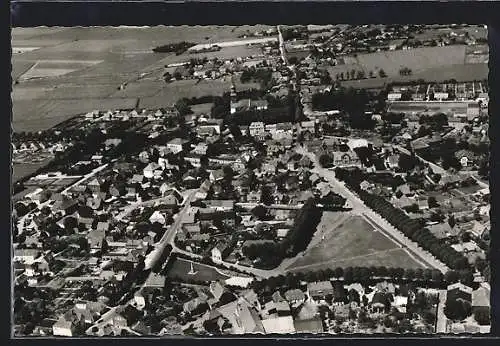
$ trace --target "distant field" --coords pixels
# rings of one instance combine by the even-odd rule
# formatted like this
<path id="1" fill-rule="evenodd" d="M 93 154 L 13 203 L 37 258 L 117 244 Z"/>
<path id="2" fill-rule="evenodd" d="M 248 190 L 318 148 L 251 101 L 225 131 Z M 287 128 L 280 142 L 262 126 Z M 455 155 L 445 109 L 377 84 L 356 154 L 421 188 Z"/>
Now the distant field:
<path id="1" fill-rule="evenodd" d="M 61 100 L 20 100 L 13 102 L 13 127 L 15 131 L 35 131 L 50 128 L 65 120 L 77 115 L 92 111 L 92 110 L 127 109 L 134 108 L 136 103 L 136 99 L 126 98 L 120 99 L 116 98 L 110 99 L 89 99 L 83 101 L 79 99 Z"/>
<path id="2" fill-rule="evenodd" d="M 38 169 L 42 167 L 47 164 L 49 160 L 45 160 L 47 161 L 30 164 L 26 163 L 21 164 L 17 163 L 12 165 L 12 182 L 15 182 L 33 173 Z"/>
<path id="3" fill-rule="evenodd" d="M 398 245 L 381 233 L 377 231 L 366 221 L 361 216 L 350 216 L 350 217 L 328 233 L 323 240 L 313 247 L 307 250 L 304 256 L 297 259 L 292 265 L 288 267 L 287 271 L 298 271 L 310 269 L 317 269 L 325 267 L 333 267 L 340 266 L 344 267 L 353 266 L 403 266 L 419 267 Z M 330 219 L 327 212 L 325 212 L 321 222 L 318 226 L 319 230 L 324 223 L 327 228 L 334 223 Z"/>
<path id="4" fill-rule="evenodd" d="M 225 275 L 220 272 L 213 267 L 211 267 L 201 264 L 193 263 L 193 270 L 198 273 L 191 275 L 187 274 L 190 270 L 190 261 L 182 259 L 176 259 L 167 274 L 167 276 L 173 279 L 190 280 L 208 281 L 223 280 L 230 278 L 230 275 Z"/>
<path id="5" fill-rule="evenodd" d="M 425 47 L 406 50 L 388 51 L 357 55 L 357 57 L 344 57 L 345 64 L 326 68 L 333 79 L 339 74 L 343 72 L 345 77 L 353 69 L 357 71 L 363 70 L 367 78 L 371 72 L 378 78 L 342 82 L 345 86 L 366 87 L 382 87 L 386 82 L 411 80 L 421 78 L 435 81 L 439 81 L 453 78 L 459 80 L 481 79 L 487 72 L 487 63 L 488 51 L 485 45 L 471 46 L 455 45 L 457 46 L 433 47 Z M 412 69 L 412 75 L 408 77 L 400 76 L 399 70 L 404 67 Z M 380 68 L 384 70 L 388 77 L 383 79 L 378 77 Z"/>
<path id="6" fill-rule="evenodd" d="M 427 69 L 426 71 L 415 73 L 410 76 L 396 76 L 385 78 L 374 78 L 350 81 L 344 81 L 340 83 L 345 87 L 364 88 L 381 88 L 385 85 L 392 82 L 406 82 L 419 79 L 422 79 L 429 82 L 441 82 L 447 80 L 454 79 L 458 82 L 462 82 L 476 80 L 483 80 L 488 78 L 488 64 L 477 63 L 479 64 L 462 64 L 445 66 Z"/>

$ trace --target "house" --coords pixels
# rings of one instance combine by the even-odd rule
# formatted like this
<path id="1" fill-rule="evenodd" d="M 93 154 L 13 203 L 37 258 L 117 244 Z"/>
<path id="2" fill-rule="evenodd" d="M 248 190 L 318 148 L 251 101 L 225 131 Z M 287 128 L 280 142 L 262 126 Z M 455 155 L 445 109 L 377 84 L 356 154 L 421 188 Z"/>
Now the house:
<path id="1" fill-rule="evenodd" d="M 295 333 L 296 331 L 294 324 L 294 320 L 293 320 L 292 316 L 281 316 L 279 317 L 262 320 L 263 327 L 266 334 L 286 334 Z"/>
<path id="2" fill-rule="evenodd" d="M 285 292 L 285 299 L 290 303 L 294 305 L 303 303 L 305 300 L 305 296 L 301 289 L 292 289 Z"/>
<path id="3" fill-rule="evenodd" d="M 315 133 L 315 122 L 313 121 L 304 121 L 300 123 L 300 126 L 301 132 L 305 132 L 307 131 L 313 134 Z"/>
<path id="4" fill-rule="evenodd" d="M 432 234 L 437 238 L 439 239 L 443 239 L 448 237 L 452 235 L 454 232 L 453 230 L 447 222 L 443 222 L 445 223 L 439 223 L 431 225 L 427 227 Z"/>
<path id="5" fill-rule="evenodd" d="M 209 176 L 210 182 L 214 183 L 214 182 L 222 180 L 224 177 L 224 172 L 222 169 L 218 169 L 218 170 L 211 171 Z"/>
<path id="6" fill-rule="evenodd" d="M 233 114 L 237 112 L 244 112 L 254 110 L 260 111 L 261 110 L 267 110 L 268 106 L 268 104 L 267 100 L 260 100 L 242 99 L 238 101 L 236 101 L 233 99 L 230 106 L 231 107 L 230 111 L 232 115 Z"/>
<path id="7" fill-rule="evenodd" d="M 75 323 L 71 320 L 67 320 L 65 316 L 63 315 L 52 327 L 52 332 L 54 336 L 66 336 L 71 337 L 75 333 L 76 327 Z"/>
<path id="8" fill-rule="evenodd" d="M 334 294 L 334 290 L 332 285 L 330 281 L 324 281 L 320 282 L 307 283 L 307 293 L 310 299 L 317 302 L 323 300 L 330 300 Z"/>
<path id="9" fill-rule="evenodd" d="M 161 176 L 162 170 L 161 166 L 158 163 L 154 162 L 150 162 L 143 170 L 143 176 L 146 178 L 150 179 L 156 176 Z"/>
<path id="10" fill-rule="evenodd" d="M 399 312 L 404 313 L 406 313 L 406 309 L 408 302 L 408 297 L 406 296 L 397 295 L 395 296 L 394 297 L 394 301 L 392 302 L 392 306 L 396 308 Z"/>
<path id="11" fill-rule="evenodd" d="M 152 272 L 148 277 L 145 283 L 144 282 L 144 287 L 153 288 L 158 288 L 163 289 L 165 286 L 165 276 Z"/>
<path id="12" fill-rule="evenodd" d="M 384 312 L 386 308 L 390 306 L 393 298 L 392 294 L 384 292 L 376 292 L 373 296 L 370 303 L 371 310 L 374 312 Z"/>
<path id="13" fill-rule="evenodd" d="M 211 292 L 215 299 L 219 300 L 222 295 L 224 292 L 224 287 L 220 282 L 216 281 L 212 281 L 209 286 L 210 294 Z"/>
<path id="14" fill-rule="evenodd" d="M 225 258 L 228 254 L 228 245 L 229 244 L 219 243 L 211 250 L 211 257 L 215 264 L 216 263 L 221 263 L 224 257 Z"/>
<path id="15" fill-rule="evenodd" d="M 263 122 L 252 122 L 249 126 L 249 132 L 250 136 L 255 137 L 259 137 L 264 135 L 265 133 L 265 126 Z"/>
<path id="16" fill-rule="evenodd" d="M 198 155 L 205 155 L 207 154 L 208 146 L 206 143 L 202 142 L 196 145 L 192 151 L 193 154 Z"/>
<path id="17" fill-rule="evenodd" d="M 447 299 L 452 300 L 462 300 L 470 302 L 472 301 L 472 297 L 473 289 L 461 283 L 454 283 L 456 284 L 449 285 L 447 288 Z"/>
<path id="18" fill-rule="evenodd" d="M 164 216 L 160 211 L 157 210 L 153 212 L 149 219 L 150 223 L 158 223 L 162 225 L 164 225 L 166 221 L 165 217 Z"/>
<path id="19" fill-rule="evenodd" d="M 94 229 L 96 230 L 91 230 L 88 234 L 88 240 L 91 250 L 99 251 L 102 250 L 103 245 L 105 240 L 105 230 L 103 229 Z"/>
<path id="20" fill-rule="evenodd" d="M 472 310 L 473 314 L 477 312 L 478 311 L 487 311 L 489 314 L 490 308 L 490 288 L 489 284 L 485 283 L 484 283 L 476 290 L 472 292 Z"/>
<path id="21" fill-rule="evenodd" d="M 463 167 L 467 167 L 474 163 L 475 155 L 472 151 L 468 150 L 459 150 L 455 152 L 455 156 L 460 162 L 462 166 Z"/>
<path id="22" fill-rule="evenodd" d="M 215 209 L 217 211 L 230 211 L 234 210 L 235 201 L 233 200 L 205 200 L 204 203 L 206 207 Z"/>
<path id="23" fill-rule="evenodd" d="M 13 262 L 17 262 L 30 265 L 34 263 L 36 259 L 40 256 L 41 253 L 40 250 L 34 249 L 15 249 L 14 252 Z"/>
<path id="24" fill-rule="evenodd" d="M 172 152 L 175 154 L 176 154 L 183 151 L 185 149 L 188 142 L 189 141 L 179 138 L 175 138 L 173 139 L 167 143 L 167 148 Z"/>

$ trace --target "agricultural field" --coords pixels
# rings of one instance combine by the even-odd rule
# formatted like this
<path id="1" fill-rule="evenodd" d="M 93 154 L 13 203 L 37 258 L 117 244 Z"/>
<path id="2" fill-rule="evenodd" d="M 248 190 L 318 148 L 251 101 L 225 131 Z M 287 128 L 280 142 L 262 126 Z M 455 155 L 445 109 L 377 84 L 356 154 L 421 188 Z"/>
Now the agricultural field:
<path id="1" fill-rule="evenodd" d="M 23 178 L 32 174 L 38 169 L 46 165 L 50 160 L 50 159 L 44 161 L 35 163 L 16 163 L 12 164 L 12 182 L 15 182 Z"/>
<path id="2" fill-rule="evenodd" d="M 355 57 L 345 57 L 341 60 L 345 63 L 326 68 L 334 80 L 337 74 L 343 73 L 345 78 L 351 70 L 364 71 L 366 78 L 370 72 L 377 78 L 347 81 L 341 83 L 346 86 L 373 88 L 381 87 L 390 82 L 400 82 L 418 79 L 424 79 L 430 81 L 441 81 L 454 78 L 459 81 L 464 81 L 487 78 L 488 70 L 487 64 L 488 58 L 488 47 L 483 45 L 467 46 L 454 45 L 442 47 L 425 47 L 406 50 L 388 51 L 366 54 L 360 54 Z M 398 73 L 402 67 L 409 67 L 412 71 L 412 76 L 402 76 Z M 380 78 L 378 72 L 381 68 L 386 74 L 388 78 Z"/>
<path id="3" fill-rule="evenodd" d="M 74 116 L 82 114 L 98 109 L 104 110 L 117 109 L 132 109 L 136 106 L 137 99 L 133 98 L 114 98 L 106 99 L 86 98 L 84 103 L 79 99 L 51 100 L 40 99 L 34 100 L 17 100 L 13 102 L 13 127 L 14 131 L 35 131 L 50 128 Z"/>
<path id="4" fill-rule="evenodd" d="M 315 243 L 313 247 L 308 248 L 303 256 L 298 258 L 293 264 L 288 267 L 287 271 L 315 270 L 329 267 L 370 266 L 411 267 L 417 268 L 421 266 L 395 243 L 377 230 L 363 218 L 357 215 L 351 215 L 346 218 L 341 219 L 329 212 L 325 212 L 319 225 L 318 231 L 325 227 L 324 240 Z"/>
<path id="5" fill-rule="evenodd" d="M 173 279 L 187 280 L 206 281 L 224 280 L 230 278 L 230 275 L 227 275 L 220 270 L 206 265 L 197 263 L 193 263 L 193 268 L 196 274 L 192 275 L 187 273 L 191 270 L 191 261 L 177 258 L 173 263 L 168 271 L 167 276 Z"/>
<path id="6" fill-rule="evenodd" d="M 373 78 L 340 82 L 345 87 L 376 89 L 382 88 L 389 83 L 396 82 L 408 82 L 414 80 L 422 79 L 428 82 L 441 82 L 453 79 L 459 82 L 463 82 L 477 80 L 483 80 L 488 78 L 488 73 L 489 69 L 487 64 L 477 63 L 479 64 L 461 64 L 430 68 L 422 72 L 414 73 L 410 76 L 393 76 L 385 78 Z"/>

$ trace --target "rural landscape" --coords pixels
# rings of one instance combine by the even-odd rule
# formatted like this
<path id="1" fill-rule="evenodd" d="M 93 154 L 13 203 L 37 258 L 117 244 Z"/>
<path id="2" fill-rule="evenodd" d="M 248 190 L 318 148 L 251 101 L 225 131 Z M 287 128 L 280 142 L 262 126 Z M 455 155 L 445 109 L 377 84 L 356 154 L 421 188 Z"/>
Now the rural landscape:
<path id="1" fill-rule="evenodd" d="M 259 25 L 239 26 L 12 28 L 12 149 L 13 337 L 191 336 L 261 335 L 437 334 L 490 333 L 490 277 L 489 104 L 487 27 L 482 25 Z"/>

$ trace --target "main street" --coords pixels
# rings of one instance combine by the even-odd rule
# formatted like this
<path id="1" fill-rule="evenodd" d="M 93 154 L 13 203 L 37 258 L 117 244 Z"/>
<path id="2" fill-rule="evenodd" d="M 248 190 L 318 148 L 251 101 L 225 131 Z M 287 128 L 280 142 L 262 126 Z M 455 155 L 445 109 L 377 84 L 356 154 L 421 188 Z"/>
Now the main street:
<path id="1" fill-rule="evenodd" d="M 444 273 L 446 273 L 449 269 L 447 266 L 407 237 L 379 215 L 365 205 L 358 196 L 357 196 L 335 177 L 334 171 L 321 167 L 315 155 L 301 147 L 297 147 L 296 151 L 301 154 L 309 157 L 314 163 L 314 168 L 310 171 L 317 174 L 322 177 L 330 183 L 332 187 L 348 201 L 350 207 L 356 212 L 366 217 L 371 221 L 379 226 L 381 231 L 386 233 L 401 244 L 403 248 L 407 249 L 421 258 L 430 265 Z"/>

